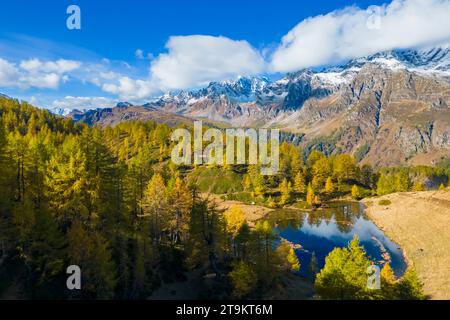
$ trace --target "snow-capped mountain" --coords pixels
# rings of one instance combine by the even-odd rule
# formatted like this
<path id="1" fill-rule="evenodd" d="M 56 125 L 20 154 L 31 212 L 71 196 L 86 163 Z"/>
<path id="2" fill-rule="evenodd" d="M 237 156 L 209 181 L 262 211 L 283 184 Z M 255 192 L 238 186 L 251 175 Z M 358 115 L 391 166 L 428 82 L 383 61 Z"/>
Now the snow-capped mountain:
<path id="1" fill-rule="evenodd" d="M 265 89 L 269 83 L 268 79 L 264 77 L 259 78 L 257 77 L 238 77 L 238 79 L 233 81 L 213 82 L 208 87 L 201 90 L 198 93 L 203 96 L 215 96 L 215 97 L 223 95 L 227 96 L 230 99 L 237 102 L 246 102 L 253 101 L 259 93 Z"/>
<path id="2" fill-rule="evenodd" d="M 395 50 L 382 52 L 366 57 L 351 60 L 347 64 L 329 69 L 324 72 L 332 72 L 348 70 L 350 69 L 357 70 L 367 63 L 373 63 L 379 65 L 384 68 L 395 70 L 406 69 L 410 71 L 439 76 L 450 76 L 450 46 L 429 49 L 415 50 Z"/>
<path id="3" fill-rule="evenodd" d="M 419 70 L 435 72 L 439 73 L 440 72 L 445 75 L 449 75 L 450 67 L 450 47 L 441 47 L 437 48 L 433 48 L 428 50 L 413 50 L 391 51 L 392 56 L 402 63 L 408 68 L 414 70 Z"/>
<path id="4" fill-rule="evenodd" d="M 133 104 L 129 102 L 118 102 L 116 105 L 116 107 L 120 108 L 124 108 L 132 106 Z"/>
<path id="5" fill-rule="evenodd" d="M 401 50 L 385 52 L 353 60 L 339 66 L 329 67 L 319 71 L 307 69 L 287 74 L 280 79 L 272 80 L 262 77 L 240 77 L 234 80 L 213 82 L 204 88 L 168 93 L 156 100 L 139 107 L 123 105 L 100 112 L 87 113 L 78 119 L 91 123 L 110 125 L 126 120 L 141 119 L 181 123 L 199 119 L 210 123 L 241 127 L 276 127 L 288 132 L 301 133 L 303 147 L 319 149 L 329 153 L 345 152 L 357 155 L 358 159 L 377 165 L 396 165 L 408 162 L 428 164 L 450 154 L 450 48 L 444 47 L 427 50 Z"/>
<path id="6" fill-rule="evenodd" d="M 55 115 L 64 116 L 69 116 L 73 118 L 83 114 L 94 110 L 98 110 L 105 109 L 105 107 L 99 108 L 69 108 L 55 107 L 48 110 Z M 128 102 L 118 102 L 115 107 L 118 108 L 127 108 L 133 106 L 133 104 Z"/>
<path id="7" fill-rule="evenodd" d="M 214 99 L 224 97 L 234 102 L 241 103 L 249 102 L 255 100 L 258 94 L 262 92 L 270 82 L 266 77 L 239 77 L 235 80 L 230 80 L 219 82 L 211 82 L 207 87 L 195 90 L 187 91 L 182 91 L 174 93 L 171 92 L 167 93 L 154 103 L 158 105 L 163 105 L 168 103 L 177 104 L 192 104 L 203 98 L 209 98 Z"/>
<path id="8" fill-rule="evenodd" d="M 56 107 L 49 109 L 50 112 L 56 115 L 62 116 L 66 116 L 70 114 L 74 109 L 70 108 L 65 108 Z"/>
<path id="9" fill-rule="evenodd" d="M 288 74 L 279 80 L 271 81 L 265 77 L 239 77 L 238 79 L 211 83 L 206 87 L 201 89 L 166 94 L 155 102 L 147 104 L 147 106 L 155 106 L 167 109 L 171 111 L 183 114 L 191 112 L 193 105 L 206 102 L 210 105 L 214 102 L 220 102 L 243 107 L 252 103 L 259 105 L 269 105 L 272 109 L 276 103 L 278 109 L 291 110 L 300 108 L 307 99 L 324 97 L 338 90 L 351 82 L 365 65 L 374 64 L 383 69 L 394 71 L 405 70 L 427 76 L 450 77 L 450 47 L 442 47 L 428 50 L 397 50 L 384 52 L 365 57 L 352 60 L 345 64 L 324 69 L 320 71 L 304 70 Z"/>

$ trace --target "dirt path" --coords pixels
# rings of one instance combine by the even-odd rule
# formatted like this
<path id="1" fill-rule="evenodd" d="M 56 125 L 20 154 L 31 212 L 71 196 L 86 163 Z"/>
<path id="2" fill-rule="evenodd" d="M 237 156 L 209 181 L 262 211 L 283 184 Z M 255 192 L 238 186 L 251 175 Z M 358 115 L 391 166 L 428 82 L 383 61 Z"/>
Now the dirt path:
<path id="1" fill-rule="evenodd" d="M 413 192 L 392 194 L 377 198 L 372 198 L 363 200 L 368 215 L 388 236 L 402 247 L 409 264 L 415 267 L 424 285 L 425 293 L 430 295 L 432 299 L 450 299 L 450 190 L 441 191 Z M 390 205 L 379 205 L 379 201 L 383 199 L 390 200 Z"/>

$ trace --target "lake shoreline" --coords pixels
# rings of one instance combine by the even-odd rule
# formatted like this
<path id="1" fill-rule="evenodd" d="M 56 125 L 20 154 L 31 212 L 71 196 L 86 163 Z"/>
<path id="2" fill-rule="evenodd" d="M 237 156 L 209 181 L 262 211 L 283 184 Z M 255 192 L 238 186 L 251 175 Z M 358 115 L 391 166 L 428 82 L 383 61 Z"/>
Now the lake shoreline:
<path id="1" fill-rule="evenodd" d="M 366 214 L 371 221 L 391 239 L 401 247 L 407 266 L 414 266 L 421 280 L 424 284 L 424 291 L 433 299 L 450 299 L 450 270 L 448 266 L 450 262 L 450 235 L 447 228 L 450 221 L 450 190 L 440 191 L 410 192 L 391 194 L 376 198 L 366 198 L 361 201 Z M 380 200 L 389 200 L 388 204 L 380 204 Z"/>
<path id="2" fill-rule="evenodd" d="M 385 235 L 397 244 L 404 258 L 407 268 L 411 267 L 414 265 L 412 260 L 409 258 L 407 253 L 401 244 L 396 241 L 394 235 L 389 233 L 383 226 L 374 216 L 374 215 L 370 213 L 370 211 L 364 202 L 367 198 L 360 201 L 359 201 L 362 206 L 363 206 L 364 212 L 364 213 L 368 219 L 374 223 Z M 374 198 L 370 198 L 368 199 L 372 199 Z"/>

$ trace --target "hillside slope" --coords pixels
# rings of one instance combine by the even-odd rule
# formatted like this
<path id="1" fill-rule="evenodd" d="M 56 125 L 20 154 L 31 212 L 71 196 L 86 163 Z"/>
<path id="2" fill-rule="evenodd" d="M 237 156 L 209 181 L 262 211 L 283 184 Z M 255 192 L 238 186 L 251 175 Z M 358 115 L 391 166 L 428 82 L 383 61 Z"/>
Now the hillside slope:
<path id="1" fill-rule="evenodd" d="M 443 191 L 413 192 L 392 194 L 377 198 L 364 199 L 363 203 L 367 206 L 366 213 L 375 223 L 386 232 L 388 236 L 400 245 L 404 251 L 409 264 L 414 265 L 424 286 L 425 293 L 431 295 L 431 299 L 450 299 L 450 234 L 449 230 L 450 220 L 450 189 Z M 391 200 L 391 205 L 380 205 L 378 200 Z"/>

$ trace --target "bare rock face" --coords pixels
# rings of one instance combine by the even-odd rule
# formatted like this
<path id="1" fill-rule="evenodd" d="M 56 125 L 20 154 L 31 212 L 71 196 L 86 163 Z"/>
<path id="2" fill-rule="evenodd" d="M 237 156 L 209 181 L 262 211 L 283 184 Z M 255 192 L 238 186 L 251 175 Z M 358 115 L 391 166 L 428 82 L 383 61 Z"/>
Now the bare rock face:
<path id="1" fill-rule="evenodd" d="M 356 153 L 365 146 L 369 149 L 363 160 L 380 166 L 401 164 L 413 160 L 416 156 L 426 154 L 425 163 L 434 162 L 444 155 L 450 155 L 449 137 L 450 131 L 450 83 L 445 79 L 419 74 L 406 70 L 388 70 L 368 62 L 351 81 L 326 98 L 318 100 L 314 99 L 308 100 L 289 123 L 283 122 L 284 129 L 292 129 L 306 132 L 305 143 L 315 137 L 328 136 L 336 138 L 336 152 Z"/>
<path id="2" fill-rule="evenodd" d="M 432 145 L 438 148 L 446 149 L 450 149 L 450 131 L 447 124 L 447 126 L 443 125 L 437 125 L 435 126 L 431 136 L 431 141 Z"/>
<path id="3" fill-rule="evenodd" d="M 395 135 L 395 139 L 396 143 L 403 151 L 406 157 L 410 157 L 418 153 L 424 153 L 430 150 L 432 146 L 430 133 L 426 131 L 423 131 L 419 128 L 410 128 L 400 127 L 397 131 Z"/>

